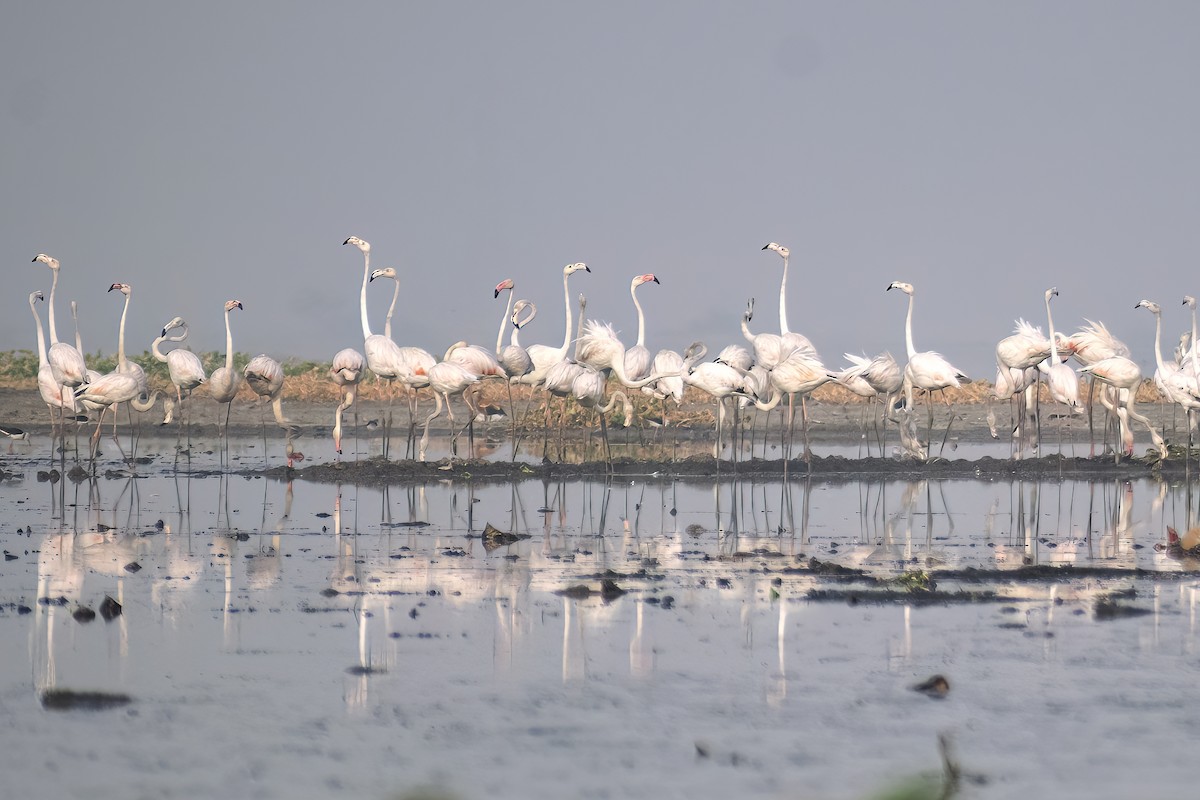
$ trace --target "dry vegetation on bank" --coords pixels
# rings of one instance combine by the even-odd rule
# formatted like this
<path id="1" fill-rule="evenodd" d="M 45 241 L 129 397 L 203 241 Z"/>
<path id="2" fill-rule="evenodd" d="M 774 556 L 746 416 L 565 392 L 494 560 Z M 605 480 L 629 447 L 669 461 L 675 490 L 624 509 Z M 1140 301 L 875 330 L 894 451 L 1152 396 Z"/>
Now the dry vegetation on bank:
<path id="1" fill-rule="evenodd" d="M 284 362 L 286 377 L 284 401 L 336 406 L 339 399 L 339 389 L 328 376 L 329 363 L 292 361 Z M 0 388 L 36 392 L 37 355 L 30 351 L 10 351 L 0 354 Z M 682 408 L 668 407 L 667 413 L 673 423 L 685 426 L 712 425 L 715 406 L 711 398 L 699 390 L 688 387 Z M 387 402 L 390 392 L 398 408 L 404 405 L 404 390 L 369 377 L 358 388 L 358 400 L 368 403 Z M 946 390 L 946 399 L 957 405 L 986 403 L 992 400 L 992 385 L 986 381 L 974 381 L 959 389 Z M 827 384 L 812 394 L 812 400 L 818 403 L 856 406 L 869 402 L 836 384 Z M 152 387 L 171 394 L 175 393 L 164 365 L 147 352 L 130 358 L 146 368 Z M 507 386 L 497 379 L 481 382 L 479 393 L 481 404 L 498 406 L 507 410 L 509 404 Z M 662 405 L 636 389 L 626 392 L 639 418 L 654 418 L 662 413 Z M 529 406 L 535 413 L 540 406 L 531 402 L 533 392 L 526 386 L 513 386 L 513 402 L 521 412 Z M 1161 398 L 1152 380 L 1145 380 L 1137 394 L 1138 403 L 1157 403 Z M 115 358 L 97 353 L 88 357 L 89 366 L 103 373 L 115 368 Z M 207 371 L 224 365 L 225 359 L 221 353 L 199 353 Z M 594 415 L 571 404 L 567 423 L 594 421 Z M 254 403 L 257 398 L 244 384 L 238 396 L 238 403 Z M 250 360 L 249 354 L 237 353 L 234 364 L 240 369 Z M 619 409 L 610 416 L 614 422 L 622 417 Z M 1051 402 L 1047 392 L 1042 388 L 1042 402 Z M 203 388 L 197 391 L 201 397 L 207 394 Z M 613 380 L 612 388 L 618 388 Z"/>

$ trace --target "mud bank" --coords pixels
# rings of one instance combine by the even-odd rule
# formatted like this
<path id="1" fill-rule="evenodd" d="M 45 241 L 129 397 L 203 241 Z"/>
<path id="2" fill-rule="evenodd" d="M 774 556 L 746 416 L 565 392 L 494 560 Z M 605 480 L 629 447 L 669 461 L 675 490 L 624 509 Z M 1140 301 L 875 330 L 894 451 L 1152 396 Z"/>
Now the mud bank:
<path id="1" fill-rule="evenodd" d="M 835 483 L 874 479 L 919 480 L 1074 480 L 1153 477 L 1171 480 L 1183 479 L 1196 473 L 1198 463 L 1180 458 L 1166 461 L 1150 457 L 1125 458 L 1118 462 L 1111 458 L 1085 458 L 1054 455 L 1018 460 L 991 458 L 918 461 L 909 459 L 824 457 L 813 456 L 810 461 L 755 459 L 735 462 L 698 455 L 674 461 L 619 458 L 611 462 L 559 463 L 545 460 L 540 463 L 504 462 L 484 460 L 445 460 L 434 462 L 368 460 L 332 462 L 293 469 L 278 466 L 264 473 L 279 479 L 370 485 L 417 483 L 442 480 L 508 481 L 524 479 L 557 480 L 583 478 L 620 480 L 654 478 L 672 479 L 737 477 L 783 478 Z"/>

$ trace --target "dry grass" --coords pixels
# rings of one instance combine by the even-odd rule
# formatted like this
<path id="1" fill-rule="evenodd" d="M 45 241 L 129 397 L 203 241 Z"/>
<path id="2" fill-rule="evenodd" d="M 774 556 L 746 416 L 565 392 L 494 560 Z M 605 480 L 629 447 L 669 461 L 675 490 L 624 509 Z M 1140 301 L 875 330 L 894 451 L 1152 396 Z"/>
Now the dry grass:
<path id="1" fill-rule="evenodd" d="M 324 370 L 314 369 L 302 374 L 288 376 L 285 381 L 284 400 L 290 402 L 336 405 L 340 398 L 340 391 Z M 715 405 L 711 398 L 701 391 L 690 387 L 686 390 L 682 407 L 669 404 L 668 414 L 673 424 L 688 426 L 713 425 Z M 406 390 L 369 377 L 358 386 L 358 401 L 368 403 L 387 402 L 390 393 L 397 403 L 403 402 Z M 973 381 L 961 388 L 946 390 L 946 400 L 955 405 L 987 403 L 993 400 L 991 384 L 985 381 Z M 527 407 L 539 418 L 526 420 L 528 424 L 538 426 L 545 395 L 526 386 L 512 386 L 513 400 L 519 413 Z M 858 405 L 869 402 L 836 384 L 827 384 L 813 393 L 812 399 L 820 403 L 847 405 Z M 504 382 L 488 380 L 481 383 L 478 391 L 479 403 L 494 405 L 508 410 L 508 393 Z M 634 406 L 637 418 L 658 417 L 662 410 L 661 403 L 636 390 L 625 392 Z M 567 425 L 596 425 L 595 413 L 568 403 Z M 0 378 L 0 388 L 36 392 L 37 386 L 35 378 Z M 1161 396 L 1151 380 L 1143 380 L 1136 397 L 1137 403 L 1158 403 Z M 157 376 L 150 376 L 151 388 L 173 395 L 175 390 L 169 381 Z M 243 382 L 238 401 L 253 402 L 258 398 Z M 609 416 L 614 423 L 623 418 L 619 408 Z M 1047 389 L 1042 386 L 1042 402 L 1051 402 Z M 202 388 L 197 394 L 207 394 Z M 554 404 L 560 409 L 563 403 Z"/>

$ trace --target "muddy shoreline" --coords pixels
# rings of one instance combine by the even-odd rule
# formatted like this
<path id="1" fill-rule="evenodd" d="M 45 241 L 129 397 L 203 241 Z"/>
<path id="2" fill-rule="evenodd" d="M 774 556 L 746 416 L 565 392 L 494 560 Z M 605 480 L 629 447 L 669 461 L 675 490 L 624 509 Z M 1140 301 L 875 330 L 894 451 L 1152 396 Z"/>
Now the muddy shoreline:
<path id="1" fill-rule="evenodd" d="M 1148 447 L 1144 430 L 1139 431 L 1134 457 L 1117 460 L 1112 455 L 1077 457 L 1056 452 L 1090 451 L 1086 418 L 1073 418 L 1069 435 L 1062 436 L 1053 418 L 1042 434 L 1048 455 L 1016 459 L 985 456 L 971 459 L 951 457 L 959 443 L 993 443 L 987 417 L 1007 419 L 1007 403 L 976 403 L 957 406 L 949 435 L 945 435 L 946 411 L 940 407 L 934 429 L 934 457 L 924 462 L 904 457 L 822 455 L 821 447 L 858 445 L 878 453 L 874 431 L 859 405 L 810 403 L 812 457 L 809 461 L 768 457 L 779 450 L 780 414 L 760 418 L 757 426 L 744 432 L 760 449 L 765 441 L 772 443 L 767 457 L 744 458 L 736 462 L 701 454 L 672 458 L 672 442 L 690 446 L 689 453 L 712 444 L 711 427 L 609 429 L 616 454 L 610 465 L 599 459 L 598 431 L 585 428 L 567 429 L 564 440 L 575 448 L 591 443 L 593 457 L 580 463 L 546 459 L 475 458 L 421 462 L 400 459 L 362 458 L 250 470 L 238 473 L 326 483 L 397 484 L 447 480 L 507 481 L 529 479 L 553 480 L 587 478 L 612 479 L 762 477 L 837 483 L 871 478 L 905 480 L 1060 480 L 1156 477 L 1171 480 L 1188 478 L 1198 466 L 1184 458 L 1186 448 L 1174 444 L 1166 461 Z M 44 446 L 50 431 L 46 409 L 34 389 L 0 388 L 0 402 L 6 410 L 3 422 L 28 430 L 34 449 Z M 297 450 L 305 440 L 332 438 L 332 409 L 327 403 L 288 401 L 285 411 L 299 431 Z M 230 418 L 231 438 L 263 437 L 282 441 L 283 432 L 271 421 L 269 411 L 249 402 L 235 402 Z M 205 396 L 196 397 L 191 412 L 192 440 L 214 447 L 222 408 Z M 387 409 L 380 403 L 363 402 L 354 428 L 354 414 L 346 414 L 344 438 L 371 440 L 383 436 L 379 421 Z M 475 437 L 505 444 L 511 435 L 508 421 L 476 424 Z M 168 436 L 177 426 L 160 426 L 161 406 L 137 419 L 142 432 Z M 403 438 L 408 426 L 407 413 L 399 404 L 394 411 L 393 452 L 404 452 Z M 1155 406 L 1142 406 L 1157 427 L 1167 429 L 1169 442 L 1172 420 Z M 541 442 L 543 432 L 534 429 L 521 434 L 526 448 Z M 445 437 L 450 431 L 443 418 L 432 432 Z M 620 452 L 641 444 L 639 457 L 632 458 Z M 896 445 L 894 427 L 885 433 L 889 445 Z M 123 411 L 120 427 L 122 437 L 128 433 Z M 1174 437 L 1187 436 L 1180 425 Z M 944 436 L 948 446 L 938 448 Z"/>

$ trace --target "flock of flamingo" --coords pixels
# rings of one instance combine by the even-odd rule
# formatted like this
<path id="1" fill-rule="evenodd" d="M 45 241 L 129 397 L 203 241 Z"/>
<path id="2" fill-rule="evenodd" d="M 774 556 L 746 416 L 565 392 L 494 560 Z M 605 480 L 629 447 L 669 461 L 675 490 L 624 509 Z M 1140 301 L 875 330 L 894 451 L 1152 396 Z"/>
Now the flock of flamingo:
<path id="1" fill-rule="evenodd" d="M 667 402 L 679 404 L 688 385 L 709 395 L 717 405 L 714 456 L 720 456 L 727 405 L 771 411 L 787 396 L 790 410 L 799 396 L 808 458 L 806 397 L 820 386 L 834 381 L 860 397 L 880 400 L 880 420 L 897 423 L 903 453 L 921 459 L 928 457 L 933 431 L 933 403 L 928 401 L 929 429 L 923 441 L 915 423 L 915 391 L 931 394 L 961 385 L 966 376 L 935 351 L 917 351 L 913 339 L 914 286 L 898 280 L 887 286 L 908 296 L 905 333 L 907 361 L 902 367 L 888 351 L 872 357 L 844 354 L 850 365 L 837 371 L 826 369 L 810 339 L 789 329 L 787 311 L 788 248 L 773 242 L 762 247 L 781 256 L 783 268 L 779 294 L 780 333 L 752 333 L 754 301 L 750 301 L 740 321 L 746 344 L 728 345 L 709 361 L 704 343 L 695 342 L 682 353 L 664 349 L 652 355 L 645 345 L 645 320 L 637 288 L 660 280 L 653 274 L 636 275 L 629 289 L 638 320 L 637 343 L 626 347 L 610 324 L 585 319 L 586 299 L 580 294 L 578 324 L 575 328 L 569 281 L 574 273 L 591 271 L 585 263 L 568 264 L 562 271 L 565 322 L 561 345 L 521 345 L 520 333 L 538 313 L 533 303 L 515 299 L 512 279 L 497 284 L 493 297 L 508 293 L 494 348 L 455 342 L 440 359 L 420 348 L 396 344 L 391 324 L 400 288 L 394 268 L 370 270 L 371 244 L 355 235 L 344 240 L 363 254 L 363 279 L 359 298 L 364 349 L 345 348 L 334 355 L 329 373 L 340 392 L 333 428 L 335 451 L 342 456 L 343 413 L 356 402 L 356 390 L 368 370 L 385 383 L 406 389 L 410 413 L 408 456 L 426 459 L 431 424 L 446 410 L 454 430 L 451 395 L 462 396 L 472 422 L 480 411 L 475 398 L 479 382 L 490 379 L 507 381 L 511 409 L 513 384 L 539 388 L 545 391 L 545 428 L 549 430 L 552 398 L 569 398 L 599 414 L 607 451 L 606 416 L 620 403 L 629 426 L 634 410 L 625 390 L 639 389 L 662 403 L 662 423 L 667 424 Z M 1163 458 L 1167 453 L 1164 439 L 1134 404 L 1143 377 L 1128 348 L 1101 323 L 1092 321 L 1070 336 L 1055 330 L 1051 309 L 1054 288 L 1044 292 L 1048 332 L 1022 319 L 997 345 L 994 397 L 1015 402 L 1012 429 L 1015 439 L 1025 424 L 1042 378 L 1052 399 L 1075 414 L 1091 408 L 1090 397 L 1098 386 L 1100 401 L 1116 421 L 1124 454 L 1134 451 L 1130 419 L 1144 424 Z M 132 290 L 128 284 L 111 284 L 125 299 L 118 329 L 117 369 L 103 376 L 87 369 L 77 329 L 75 345 L 59 340 L 54 312 L 60 261 L 40 253 L 32 261 L 49 266 L 52 278 L 48 306 L 48 349 L 37 305 L 45 296 L 38 290 L 28 297 L 36 325 L 39 359 L 38 388 L 51 413 L 52 428 L 62 432 L 66 418 L 81 419 L 80 410 L 97 416 L 91 443 L 94 460 L 106 412 L 124 402 L 137 411 L 149 411 L 161 392 L 150 390 L 142 367 L 125 356 L 125 324 Z M 184 346 L 189 326 L 178 316 L 167 322 L 150 346 L 154 357 L 167 364 L 176 397 L 163 397 L 168 422 L 177 406 L 183 426 L 191 391 L 204 384 L 212 398 L 226 406 L 225 425 L 227 432 L 230 406 L 243 381 L 272 409 L 276 423 L 288 433 L 289 467 L 293 427 L 282 411 L 284 372 L 280 362 L 266 355 L 255 356 L 240 372 L 235 368 L 230 315 L 242 302 L 225 302 L 226 363 L 207 376 L 199 358 Z M 1146 299 L 1137 304 L 1156 316 L 1154 382 L 1166 400 L 1186 411 L 1191 431 L 1200 402 L 1195 299 L 1183 298 L 1192 311 L 1192 331 L 1181 336 L 1172 361 L 1163 359 L 1161 307 Z M 379 277 L 396 282 L 382 334 L 372 333 L 367 310 L 368 285 Z M 415 440 L 417 390 L 431 391 L 436 407 L 425 418 L 421 440 Z M 1089 401 L 1084 405 L 1079 376 L 1090 376 Z M 609 393 L 610 378 L 622 387 Z M 1078 371 L 1067 364 L 1072 357 L 1080 364 Z M 794 413 L 788 415 L 789 444 Z M 163 343 L 178 345 L 164 353 Z"/>

